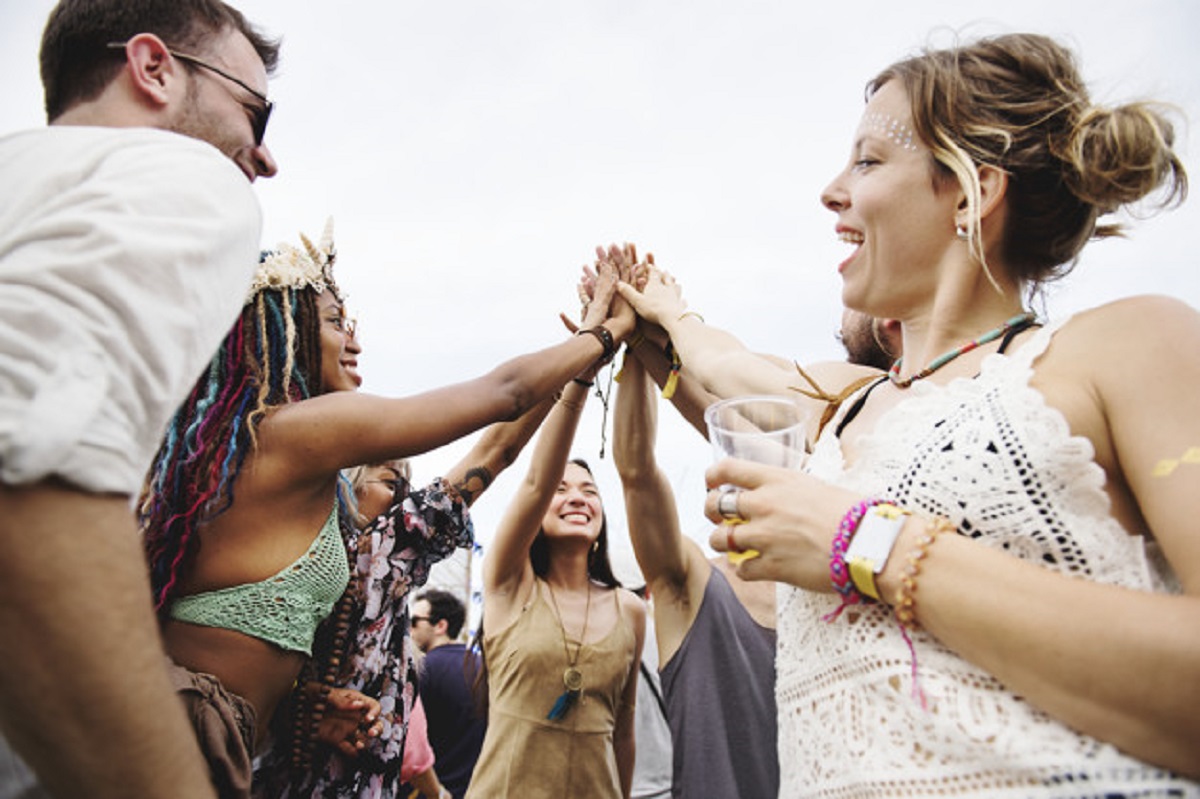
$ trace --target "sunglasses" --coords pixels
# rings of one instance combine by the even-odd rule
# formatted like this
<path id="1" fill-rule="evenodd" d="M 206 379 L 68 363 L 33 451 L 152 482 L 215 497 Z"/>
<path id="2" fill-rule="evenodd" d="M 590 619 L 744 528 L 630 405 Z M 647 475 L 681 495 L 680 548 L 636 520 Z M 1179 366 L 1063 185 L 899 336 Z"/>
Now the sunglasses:
<path id="1" fill-rule="evenodd" d="M 410 617 L 411 621 L 411 627 L 416 627 L 422 621 L 432 624 L 430 617 L 426 616 L 417 616 L 415 615 Z"/>
<path id="2" fill-rule="evenodd" d="M 261 105 L 238 100 L 251 114 L 251 124 L 256 147 L 262 145 L 267 125 L 274 106 L 272 101 L 240 79 L 217 67 L 194 56 L 168 49 L 167 52 L 174 57 L 186 63 L 209 71 L 239 86 L 259 101 Z M 111 42 L 106 46 L 112 50 L 124 49 L 127 43 Z"/>

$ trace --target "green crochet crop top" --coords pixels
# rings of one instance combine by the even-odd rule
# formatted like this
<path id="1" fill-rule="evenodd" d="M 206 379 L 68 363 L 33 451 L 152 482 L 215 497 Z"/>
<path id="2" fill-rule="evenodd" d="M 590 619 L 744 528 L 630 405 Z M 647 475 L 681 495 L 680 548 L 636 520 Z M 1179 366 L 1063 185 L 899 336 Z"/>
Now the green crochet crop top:
<path id="1" fill-rule="evenodd" d="M 272 643 L 286 650 L 301 652 L 310 655 L 316 628 L 328 616 L 350 580 L 349 564 L 345 545 L 341 537 L 336 505 L 305 554 L 276 574 L 260 582 L 244 584 L 178 598 L 171 604 L 169 615 L 173 619 L 194 624 L 237 631 Z"/>

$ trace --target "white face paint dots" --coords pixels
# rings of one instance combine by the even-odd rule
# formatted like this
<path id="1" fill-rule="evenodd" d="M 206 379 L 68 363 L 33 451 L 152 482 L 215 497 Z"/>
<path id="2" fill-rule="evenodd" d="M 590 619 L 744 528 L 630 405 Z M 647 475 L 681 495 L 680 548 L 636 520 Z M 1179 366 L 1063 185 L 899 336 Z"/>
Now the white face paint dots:
<path id="1" fill-rule="evenodd" d="M 909 126 L 891 115 L 876 113 L 865 113 L 862 119 L 860 130 L 874 132 L 883 136 L 889 141 L 905 150 L 914 151 L 918 149 L 917 144 L 914 140 L 914 132 Z"/>

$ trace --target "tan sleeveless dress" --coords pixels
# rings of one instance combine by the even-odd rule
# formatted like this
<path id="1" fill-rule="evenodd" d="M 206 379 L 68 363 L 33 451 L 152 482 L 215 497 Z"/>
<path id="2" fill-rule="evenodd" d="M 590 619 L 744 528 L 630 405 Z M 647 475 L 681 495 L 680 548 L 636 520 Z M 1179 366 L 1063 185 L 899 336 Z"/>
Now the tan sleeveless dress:
<path id="1" fill-rule="evenodd" d="M 485 633 L 485 652 L 489 683 L 489 713 L 486 737 L 468 790 L 467 799 L 495 799 L 506 797 L 525 799 L 620 799 L 621 791 L 613 743 L 614 725 L 625 686 L 633 668 L 635 637 L 630 623 L 622 616 L 616 590 L 610 592 L 617 609 L 617 621 L 602 639 L 583 646 L 576 666 L 583 675 L 582 694 L 561 721 L 549 721 L 546 717 L 564 688 L 563 674 L 569 664 L 564 649 L 562 627 L 549 601 L 543 580 L 537 578 L 533 595 L 515 622 L 493 636 Z M 568 638 L 570 653 L 574 653 L 579 640 Z"/>

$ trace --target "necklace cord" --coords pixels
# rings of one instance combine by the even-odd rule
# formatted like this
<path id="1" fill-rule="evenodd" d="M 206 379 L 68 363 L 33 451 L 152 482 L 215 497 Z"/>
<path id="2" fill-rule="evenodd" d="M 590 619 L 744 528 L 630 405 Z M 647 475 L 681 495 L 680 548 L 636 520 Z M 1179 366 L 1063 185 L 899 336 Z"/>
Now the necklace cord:
<path id="1" fill-rule="evenodd" d="M 590 616 L 591 583 L 590 575 L 588 580 L 584 622 L 574 658 L 570 654 L 564 620 L 557 603 L 553 588 L 547 580 L 546 584 L 560 627 L 567 666 L 563 674 L 564 692 L 558 697 L 546 718 L 552 721 L 559 721 L 567 714 L 581 695 L 583 684 L 582 673 L 576 668 L 584 643 Z"/>
<path id="2" fill-rule="evenodd" d="M 553 588 L 548 581 L 546 583 L 560 627 L 566 659 L 569 667 L 574 669 L 580 656 L 586 634 L 589 621 L 590 613 L 591 581 L 589 577 L 587 589 L 587 597 L 585 607 L 585 615 L 583 627 L 573 659 L 570 654 L 564 620 L 556 600 Z"/>
<path id="3" fill-rule="evenodd" d="M 1007 334 L 1014 334 L 1032 325 L 1037 317 L 1031 312 L 1024 312 L 1007 320 L 1001 325 L 988 331 L 976 338 L 960 345 L 936 358 L 920 371 L 906 378 L 900 378 L 900 372 L 904 357 L 897 358 L 888 373 L 889 379 L 897 388 L 906 388 L 916 381 L 927 377 L 960 356 L 980 346 Z"/>

